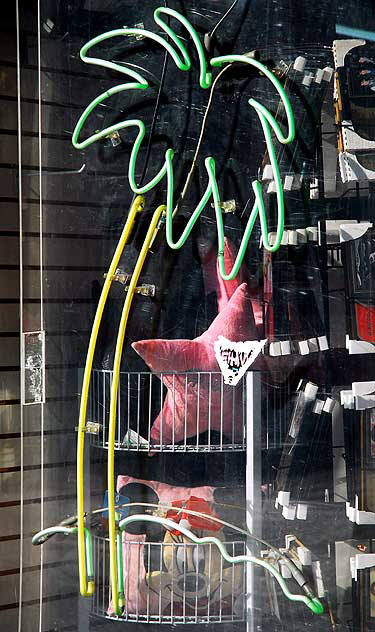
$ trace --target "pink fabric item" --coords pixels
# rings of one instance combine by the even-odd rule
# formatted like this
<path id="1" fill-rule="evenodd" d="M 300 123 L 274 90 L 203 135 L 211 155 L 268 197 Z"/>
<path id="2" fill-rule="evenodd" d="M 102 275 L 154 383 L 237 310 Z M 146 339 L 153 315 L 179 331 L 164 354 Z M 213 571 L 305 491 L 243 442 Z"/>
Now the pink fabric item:
<path id="1" fill-rule="evenodd" d="M 232 341 L 257 340 L 258 336 L 247 286 L 244 282 L 237 288 L 225 307 L 216 317 L 206 332 L 193 340 L 146 340 L 133 343 L 133 348 L 144 360 L 153 371 L 165 373 L 162 380 L 168 390 L 162 409 L 151 428 L 151 440 L 153 444 L 167 444 L 181 441 L 209 430 L 217 431 L 236 442 L 243 440 L 243 420 L 242 411 L 243 401 L 241 383 L 236 387 L 222 385 L 221 375 L 179 376 L 167 372 L 220 372 L 214 351 L 214 344 L 220 334 Z"/>
<path id="2" fill-rule="evenodd" d="M 126 599 L 125 612 L 130 614 L 135 613 L 143 614 L 147 612 L 156 615 L 159 611 L 159 596 L 147 589 L 146 580 L 146 572 L 143 559 L 145 535 L 133 535 L 125 532 L 123 534 L 123 560 L 124 586 Z M 213 502 L 215 488 L 210 486 L 192 487 L 176 487 L 160 482 L 143 480 L 120 474 L 117 479 L 117 489 L 118 493 L 126 485 L 130 483 L 138 483 L 147 485 L 157 493 L 160 503 L 170 504 L 174 501 L 187 499 L 192 495 L 202 498 L 208 502 Z M 108 614 L 113 614 L 112 603 L 108 610 Z M 139 545 L 130 543 L 140 543 Z"/>
<path id="3" fill-rule="evenodd" d="M 238 287 L 244 282 L 249 281 L 249 276 L 246 267 L 242 264 L 236 277 L 229 281 L 223 280 L 220 274 L 219 265 L 216 251 L 205 254 L 201 248 L 203 278 L 206 294 L 216 292 L 219 313 L 223 310 Z M 225 236 L 224 243 L 224 258 L 225 270 L 228 274 L 232 269 L 237 256 L 237 252 L 232 242 Z M 258 288 L 249 290 L 251 300 L 256 324 L 261 325 L 263 321 L 263 313 L 261 299 Z"/>
<path id="4" fill-rule="evenodd" d="M 214 502 L 214 493 L 216 488 L 212 486 L 188 487 L 176 486 L 172 486 L 168 484 L 156 481 L 152 481 L 140 479 L 125 475 L 119 475 L 117 478 L 117 484 L 116 489 L 118 493 L 126 485 L 132 483 L 137 483 L 149 486 L 158 496 L 161 503 L 169 504 L 173 501 L 176 501 L 186 499 L 193 495 L 204 499 L 208 502 Z"/>

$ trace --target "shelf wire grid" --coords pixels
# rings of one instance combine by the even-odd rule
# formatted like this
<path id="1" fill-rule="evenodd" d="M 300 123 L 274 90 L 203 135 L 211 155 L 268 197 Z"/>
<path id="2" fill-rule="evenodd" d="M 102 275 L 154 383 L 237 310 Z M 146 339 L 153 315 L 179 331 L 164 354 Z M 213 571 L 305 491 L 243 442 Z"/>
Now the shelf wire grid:
<path id="1" fill-rule="evenodd" d="M 227 563 L 221 556 L 216 546 L 212 544 L 197 544 L 185 541 L 175 542 L 148 542 L 123 538 L 123 557 L 125 605 L 121 616 L 114 615 L 111 606 L 109 567 L 109 542 L 107 538 L 94 536 L 94 565 L 96 590 L 91 602 L 91 613 L 96 616 L 123 622 L 132 622 L 176 624 L 207 624 L 245 621 L 246 609 L 246 565 Z M 246 551 L 246 541 L 228 541 L 225 545 L 230 555 L 244 555 Z"/>
<path id="2" fill-rule="evenodd" d="M 115 450 L 124 450 L 154 452 L 187 452 L 242 451 L 246 449 L 245 436 L 246 405 L 245 396 L 245 381 L 243 380 L 235 387 L 226 385 L 220 372 L 161 373 L 135 372 L 121 372 L 120 377 L 117 405 Z M 92 374 L 88 411 L 88 421 L 97 424 L 98 434 L 91 434 L 91 443 L 97 447 L 108 448 L 108 431 L 112 372 L 108 370 L 94 370 Z"/>

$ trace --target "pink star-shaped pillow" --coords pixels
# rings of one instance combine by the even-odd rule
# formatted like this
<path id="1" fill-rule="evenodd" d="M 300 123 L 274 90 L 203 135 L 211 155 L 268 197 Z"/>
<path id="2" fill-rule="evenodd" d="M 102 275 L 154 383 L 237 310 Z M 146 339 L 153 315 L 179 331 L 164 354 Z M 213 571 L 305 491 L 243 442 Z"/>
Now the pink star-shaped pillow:
<path id="1" fill-rule="evenodd" d="M 153 444 L 167 444 L 180 442 L 204 432 L 216 431 L 220 433 L 221 440 L 224 436 L 234 442 L 243 442 L 243 397 L 241 383 L 236 387 L 223 384 L 214 350 L 214 343 L 220 335 L 232 341 L 258 340 L 251 301 L 246 283 L 242 283 L 236 290 L 226 305 L 203 334 L 193 340 L 180 339 L 174 340 L 146 340 L 133 343 L 133 348 L 144 360 L 152 371 L 163 373 L 162 380 L 168 390 L 163 406 L 151 429 L 151 440 Z M 189 372 L 197 372 L 191 376 Z"/>

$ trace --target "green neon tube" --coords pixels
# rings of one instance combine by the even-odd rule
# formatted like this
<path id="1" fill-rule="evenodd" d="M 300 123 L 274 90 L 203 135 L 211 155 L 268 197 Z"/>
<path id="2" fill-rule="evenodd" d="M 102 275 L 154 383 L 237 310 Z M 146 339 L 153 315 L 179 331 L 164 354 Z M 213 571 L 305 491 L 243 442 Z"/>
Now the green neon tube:
<path id="1" fill-rule="evenodd" d="M 150 87 L 147 80 L 139 73 L 125 66 L 106 60 L 87 56 L 87 52 L 95 45 L 105 40 L 118 36 L 140 35 L 153 40 L 163 46 L 171 56 L 179 70 L 186 71 L 191 68 L 191 61 L 186 48 L 182 41 L 166 23 L 161 19 L 160 15 L 165 14 L 175 18 L 185 26 L 194 41 L 198 54 L 200 66 L 200 86 L 205 89 L 210 87 L 212 80 L 212 74 L 207 71 L 207 64 L 203 47 L 195 30 L 184 16 L 169 8 L 160 7 L 154 11 L 154 20 L 166 32 L 180 52 L 181 58 L 166 39 L 147 30 L 141 29 L 117 29 L 97 36 L 84 45 L 80 52 L 81 59 L 86 63 L 104 67 L 126 75 L 132 78 L 135 82 L 125 83 L 111 88 L 94 99 L 83 112 L 77 123 L 72 136 L 72 144 L 77 149 L 83 149 L 100 139 L 107 136 L 116 131 L 130 127 L 138 127 L 138 134 L 131 153 L 129 168 L 129 181 L 133 192 L 141 190 L 145 193 L 155 187 L 165 175 L 166 169 L 165 163 L 156 176 L 149 183 L 138 189 L 135 180 L 135 167 L 139 150 L 145 134 L 145 126 L 141 120 L 132 120 L 118 123 L 95 133 L 83 141 L 79 140 L 80 133 L 87 119 L 93 110 L 104 101 L 114 95 L 124 91 L 136 89 L 145 90 Z"/>
<path id="2" fill-rule="evenodd" d="M 118 566 L 118 603 L 120 610 L 125 606 L 124 585 L 123 562 L 122 541 L 121 532 L 118 531 L 116 535 L 117 556 Z"/>
<path id="3" fill-rule="evenodd" d="M 66 535 L 79 534 L 79 530 L 78 527 L 66 527 L 57 525 L 57 526 L 46 528 L 34 535 L 32 539 L 32 544 L 35 545 L 43 544 L 44 538 L 49 535 L 61 534 Z M 93 556 L 92 537 L 90 531 L 84 527 L 85 555 L 87 580 L 89 587 L 94 581 Z"/>
<path id="4" fill-rule="evenodd" d="M 180 22 L 186 29 L 192 38 L 196 48 L 199 60 L 200 70 L 200 75 L 199 79 L 200 85 L 203 89 L 209 88 L 212 80 L 212 73 L 207 71 L 207 64 L 203 46 L 195 29 L 183 15 L 172 9 L 164 7 L 159 7 L 154 12 L 154 20 L 157 25 L 161 27 L 170 38 L 180 53 L 178 54 L 171 44 L 164 38 L 148 30 L 137 28 L 123 28 L 110 31 L 100 35 L 92 39 L 81 48 L 80 55 L 81 59 L 86 63 L 101 66 L 127 75 L 133 78 L 138 82 L 147 85 L 147 81 L 137 72 L 114 62 L 93 57 L 88 57 L 87 53 L 93 46 L 113 37 L 124 36 L 139 36 L 150 39 L 164 47 L 171 56 L 178 69 L 184 71 L 190 70 L 191 66 L 191 60 L 187 50 L 181 39 L 172 29 L 160 16 L 164 14 L 174 18 Z"/>
<path id="5" fill-rule="evenodd" d="M 246 63 L 260 70 L 272 83 L 279 94 L 286 111 L 288 126 L 288 135 L 284 135 L 277 121 L 267 109 L 255 99 L 250 99 L 249 104 L 256 110 L 262 126 L 276 186 L 276 190 L 278 214 L 277 231 L 274 244 L 270 244 L 269 239 L 266 212 L 263 199 L 261 183 L 257 181 L 253 182 L 253 187 L 255 198 L 253 208 L 247 223 L 236 260 L 231 271 L 226 273 L 224 262 L 224 228 L 218 187 L 215 175 L 215 160 L 211 157 L 206 158 L 205 164 L 208 175 L 209 183 L 198 205 L 191 216 L 182 234 L 178 240 L 174 242 L 172 233 L 173 219 L 173 194 L 174 186 L 172 161 L 173 157 L 173 150 L 167 150 L 166 155 L 168 184 L 167 195 L 166 235 L 168 245 L 172 248 L 177 249 L 183 246 L 200 214 L 212 195 L 214 203 L 216 217 L 218 240 L 218 253 L 220 273 L 223 279 L 228 280 L 233 279 L 238 273 L 256 220 L 259 214 L 264 247 L 271 252 L 275 252 L 280 246 L 284 228 L 284 198 L 281 179 L 271 133 L 271 128 L 280 143 L 285 144 L 289 143 L 294 139 L 295 133 L 294 117 L 290 103 L 285 91 L 278 79 L 261 63 L 244 55 L 230 55 L 222 57 L 218 57 L 211 60 L 213 66 L 221 66 L 226 63 Z"/>
<path id="6" fill-rule="evenodd" d="M 210 536 L 199 538 L 195 534 L 178 523 L 166 518 L 142 514 L 136 514 L 127 517 L 120 521 L 119 526 L 120 530 L 125 530 L 126 526 L 134 522 L 143 521 L 159 524 L 170 530 L 177 530 L 196 544 L 212 544 L 216 545 L 225 561 L 231 564 L 238 564 L 251 563 L 265 568 L 268 572 L 274 576 L 285 596 L 291 601 L 302 602 L 315 614 L 322 614 L 324 611 L 323 605 L 317 597 L 310 598 L 307 596 L 291 593 L 284 579 L 277 569 L 270 564 L 263 560 L 250 555 L 231 556 L 227 551 L 222 541 L 217 538 Z"/>
<path id="7" fill-rule="evenodd" d="M 72 143 L 78 149 L 83 149 L 100 139 L 120 129 L 135 127 L 139 130 L 130 155 L 128 174 L 130 187 L 134 193 L 141 194 L 148 192 L 160 182 L 166 174 L 167 182 L 166 238 L 169 246 L 174 249 L 180 249 L 188 238 L 195 223 L 212 196 L 216 217 L 218 240 L 218 253 L 220 274 L 226 280 L 233 279 L 238 273 L 256 220 L 259 216 L 264 247 L 271 252 L 275 252 L 280 247 L 284 226 L 284 198 L 281 179 L 272 138 L 272 131 L 281 144 L 289 144 L 295 137 L 295 125 L 292 109 L 286 93 L 282 85 L 272 72 L 260 62 L 245 55 L 230 55 L 213 58 L 210 63 L 214 67 L 220 67 L 227 63 L 245 63 L 255 68 L 271 81 L 279 95 L 285 109 L 287 120 L 287 132 L 285 136 L 277 121 L 267 108 L 252 97 L 248 102 L 256 111 L 260 121 L 265 139 L 276 186 L 277 208 L 277 229 L 274 244 L 269 243 L 269 233 L 261 183 L 256 180 L 252 185 L 255 197 L 254 204 L 247 224 L 236 260 L 231 271 L 227 272 L 224 265 L 224 230 L 219 191 L 215 173 L 215 162 L 213 157 L 206 157 L 205 162 L 208 179 L 208 185 L 200 201 L 191 216 L 182 234 L 176 242 L 173 238 L 172 230 L 174 205 L 173 200 L 174 185 L 173 158 L 174 152 L 171 148 L 166 151 L 164 163 L 157 174 L 144 186 L 138 187 L 136 181 L 136 168 L 138 153 L 146 132 L 144 123 L 138 119 L 123 121 L 95 133 L 83 141 L 79 141 L 79 136 L 83 126 L 91 112 L 106 99 L 113 95 L 128 89 L 137 89 L 146 90 L 149 86 L 147 80 L 137 72 L 121 65 L 103 59 L 87 57 L 86 52 L 97 43 L 115 36 L 140 34 L 150 38 L 163 46 L 172 57 L 178 68 L 184 71 L 190 69 L 191 61 L 184 45 L 171 28 L 160 17 L 161 13 L 174 17 L 185 26 L 192 38 L 197 49 L 200 65 L 200 84 L 204 89 L 210 86 L 212 75 L 208 73 L 203 48 L 196 32 L 186 19 L 174 10 L 161 7 L 154 12 L 154 20 L 169 36 L 179 51 L 179 56 L 171 45 L 161 37 L 143 29 L 120 29 L 103 34 L 88 42 L 81 50 L 81 57 L 83 61 L 115 70 L 130 77 L 136 81 L 111 88 L 94 99 L 87 107 L 81 116 L 73 133 Z"/>
<path id="8" fill-rule="evenodd" d="M 289 565 L 295 566 L 286 555 L 266 541 L 235 525 L 222 520 L 217 517 L 184 508 L 179 509 L 171 505 L 163 505 L 163 509 L 170 509 L 196 516 L 206 518 L 228 527 L 258 542 L 263 544 L 272 550 Z M 59 533 L 69 534 L 76 532 L 77 528 L 70 528 L 58 525 L 44 529 L 35 535 L 32 540 L 33 545 L 43 544 L 47 536 Z M 124 588 L 123 579 L 123 556 L 120 531 L 117 531 L 117 554 L 119 563 L 118 568 L 118 582 L 119 606 L 121 601 L 120 596 Z M 150 507 L 155 509 L 159 509 L 160 505 L 152 503 L 140 503 L 124 503 L 120 507 L 131 507 L 135 506 Z M 319 600 L 314 596 L 309 599 L 317 607 L 313 611 L 317 614 L 323 613 L 323 607 Z M 107 507 L 92 511 L 93 514 L 100 512 L 107 511 Z M 88 559 L 92 565 L 92 556 L 88 555 Z M 137 518 L 144 520 L 144 513 Z M 87 543 L 91 544 L 91 536 Z M 163 519 L 163 526 L 165 526 L 165 520 Z M 124 530 L 124 521 L 122 521 L 123 528 Z M 180 529 L 180 524 L 177 528 Z M 89 532 L 86 530 L 89 536 Z"/>

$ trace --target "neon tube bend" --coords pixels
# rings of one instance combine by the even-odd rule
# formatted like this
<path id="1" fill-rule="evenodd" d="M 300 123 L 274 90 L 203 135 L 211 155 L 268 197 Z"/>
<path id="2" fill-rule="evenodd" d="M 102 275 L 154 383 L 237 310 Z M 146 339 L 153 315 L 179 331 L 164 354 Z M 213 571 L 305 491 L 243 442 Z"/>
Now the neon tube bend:
<path id="1" fill-rule="evenodd" d="M 94 581 L 93 556 L 92 537 L 90 531 L 86 528 L 84 528 L 85 565 L 85 574 L 87 570 L 88 588 L 94 590 Z M 43 539 L 50 534 L 61 534 L 65 535 L 78 534 L 79 530 L 78 527 L 66 527 L 57 525 L 57 526 L 47 528 L 34 535 L 32 539 L 32 544 L 34 545 L 43 544 Z"/>
<path id="2" fill-rule="evenodd" d="M 191 540 L 197 544 L 213 544 L 217 546 L 224 560 L 231 564 L 250 563 L 263 567 L 274 576 L 284 594 L 289 600 L 303 603 L 316 614 L 321 614 L 325 611 L 319 599 L 291 593 L 282 575 L 270 564 L 263 560 L 250 555 L 231 556 L 227 551 L 222 541 L 217 538 L 210 536 L 199 538 L 195 534 L 178 523 L 166 518 L 155 516 L 141 514 L 129 516 L 120 521 L 119 526 L 120 530 L 125 530 L 126 526 L 134 522 L 142 521 L 154 523 L 161 525 L 168 529 L 177 530 Z"/>
<path id="3" fill-rule="evenodd" d="M 196 48 L 199 60 L 200 70 L 199 84 L 204 90 L 210 87 L 212 79 L 212 75 L 207 69 L 207 63 L 203 46 L 195 29 L 183 15 L 173 9 L 164 7 L 159 7 L 154 12 L 154 22 L 163 29 L 166 34 L 172 41 L 178 50 L 179 54 L 176 51 L 166 39 L 148 30 L 137 28 L 122 28 L 113 30 L 100 35 L 92 39 L 81 48 L 80 55 L 81 59 L 86 63 L 101 66 L 127 75 L 135 79 L 137 82 L 148 85 L 146 80 L 137 72 L 120 64 L 106 60 L 87 56 L 87 52 L 94 46 L 107 39 L 120 36 L 139 36 L 150 39 L 161 45 L 171 56 L 178 69 L 182 71 L 190 70 L 192 63 L 188 52 L 182 40 L 160 16 L 164 14 L 176 19 L 184 26 L 190 35 Z"/>

